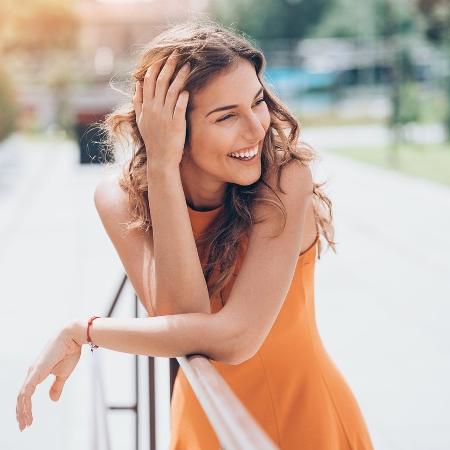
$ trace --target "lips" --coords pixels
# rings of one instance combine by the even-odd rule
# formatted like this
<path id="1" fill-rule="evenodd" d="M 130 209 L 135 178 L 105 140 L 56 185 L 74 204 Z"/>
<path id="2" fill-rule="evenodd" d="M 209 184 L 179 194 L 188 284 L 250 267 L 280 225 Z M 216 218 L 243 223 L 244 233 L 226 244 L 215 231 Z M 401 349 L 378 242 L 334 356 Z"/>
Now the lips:
<path id="1" fill-rule="evenodd" d="M 253 156 L 256 156 L 258 154 L 259 150 L 259 144 L 261 143 L 258 143 L 251 147 L 247 147 L 246 149 L 237 150 L 239 151 L 229 153 L 227 156 L 237 159 L 244 158 L 244 156 L 238 156 L 238 154 L 249 152 L 253 152 L 256 151 L 256 154 Z"/>

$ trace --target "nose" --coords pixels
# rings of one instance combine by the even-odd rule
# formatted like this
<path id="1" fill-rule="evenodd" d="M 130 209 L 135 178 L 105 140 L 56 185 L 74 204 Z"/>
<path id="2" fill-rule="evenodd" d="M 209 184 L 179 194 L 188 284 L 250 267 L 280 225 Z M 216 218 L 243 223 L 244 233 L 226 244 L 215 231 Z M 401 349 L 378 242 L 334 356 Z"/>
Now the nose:
<path id="1" fill-rule="evenodd" d="M 244 136 L 245 140 L 249 142 L 249 145 L 260 141 L 264 138 L 266 131 L 261 121 L 260 117 L 252 112 L 246 121 L 248 124 L 244 125 L 246 132 Z"/>

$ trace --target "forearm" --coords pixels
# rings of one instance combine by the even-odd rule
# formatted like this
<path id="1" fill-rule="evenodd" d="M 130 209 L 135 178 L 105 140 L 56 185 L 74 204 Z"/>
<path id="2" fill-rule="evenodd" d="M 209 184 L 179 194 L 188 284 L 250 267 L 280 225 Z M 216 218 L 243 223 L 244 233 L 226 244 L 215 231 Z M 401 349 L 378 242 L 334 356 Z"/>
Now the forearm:
<path id="1" fill-rule="evenodd" d="M 189 313 L 142 318 L 98 318 L 93 321 L 89 329 L 91 341 L 99 347 L 126 353 L 157 357 L 175 357 L 193 354 L 202 354 L 214 360 L 225 362 L 232 362 L 234 356 L 231 351 L 234 339 L 227 329 L 219 325 L 218 315 L 199 313 Z M 68 332 L 77 343 L 82 345 L 87 343 L 87 320 L 76 320 L 67 327 Z"/>
<path id="2" fill-rule="evenodd" d="M 196 312 L 210 313 L 210 303 L 208 291 L 193 234 L 180 175 L 178 168 L 171 169 L 156 167 L 149 164 L 147 170 L 149 189 L 149 204 L 152 221 L 155 265 L 155 277 L 156 283 L 153 309 L 160 315 Z"/>

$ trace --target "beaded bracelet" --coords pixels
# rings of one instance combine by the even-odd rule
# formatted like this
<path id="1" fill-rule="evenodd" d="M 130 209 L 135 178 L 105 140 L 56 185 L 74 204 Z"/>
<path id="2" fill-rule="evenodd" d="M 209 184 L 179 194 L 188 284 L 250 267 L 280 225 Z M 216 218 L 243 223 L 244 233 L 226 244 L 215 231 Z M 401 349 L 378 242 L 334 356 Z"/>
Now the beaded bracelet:
<path id="1" fill-rule="evenodd" d="M 93 321 L 97 318 L 99 318 L 99 316 L 93 316 L 88 320 L 87 331 L 87 341 L 89 344 L 91 349 L 91 353 L 93 353 L 93 350 L 97 348 L 99 347 L 93 343 L 90 337 L 89 330 L 90 326 L 91 326 Z"/>

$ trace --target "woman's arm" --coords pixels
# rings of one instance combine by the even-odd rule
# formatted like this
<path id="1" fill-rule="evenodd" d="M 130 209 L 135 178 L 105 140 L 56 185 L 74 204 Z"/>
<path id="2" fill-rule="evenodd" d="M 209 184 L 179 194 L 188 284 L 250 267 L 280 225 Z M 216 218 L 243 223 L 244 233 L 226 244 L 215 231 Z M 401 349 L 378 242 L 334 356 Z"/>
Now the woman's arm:
<path id="1" fill-rule="evenodd" d="M 186 111 L 189 95 L 188 91 L 183 90 L 189 73 L 189 65 L 185 64 L 176 74 L 174 80 L 169 84 L 177 65 L 178 55 L 174 51 L 168 58 L 150 65 L 147 70 L 142 83 L 138 81 L 133 99 L 137 126 L 145 146 L 147 157 L 147 175 L 149 204 L 153 229 L 153 239 L 156 281 L 154 310 L 159 315 L 179 313 L 200 312 L 211 313 L 208 290 L 201 266 L 189 218 L 184 192 L 181 181 L 179 166 L 183 156 L 186 133 Z"/>
<path id="2" fill-rule="evenodd" d="M 184 192 L 181 181 L 179 168 L 153 166 L 149 163 L 147 168 L 149 191 L 149 202 L 153 231 L 153 248 L 155 264 L 155 296 L 153 308 L 158 315 L 177 314 L 195 312 L 211 313 L 210 300 L 206 282 L 202 269 L 187 208 Z"/>
<path id="3" fill-rule="evenodd" d="M 231 364 L 236 364 L 230 344 L 236 340 L 232 335 L 233 327 L 225 326 L 225 322 L 217 319 L 218 315 L 198 313 L 185 314 L 145 318 L 99 318 L 94 321 L 90 329 L 91 341 L 102 347 L 122 352 L 143 355 L 172 357 L 193 354 L 202 354 L 212 359 Z M 16 408 L 16 417 L 21 431 L 33 423 L 32 404 L 32 396 L 36 390 L 37 385 L 41 383 L 51 374 L 56 375 L 48 395 L 54 402 L 59 400 L 65 383 L 75 368 L 81 356 L 81 346 L 87 342 L 87 320 L 75 320 L 67 325 L 59 332 L 49 339 L 33 364 L 28 368 L 26 377 L 17 397 Z"/>
<path id="4" fill-rule="evenodd" d="M 235 359 L 232 350 L 238 337 L 234 332 L 234 328 L 230 322 L 225 322 L 218 316 L 214 314 L 193 313 L 143 318 L 99 318 L 93 321 L 89 331 L 92 342 L 100 347 L 120 352 L 158 357 L 175 357 L 193 354 L 202 354 L 211 359 L 229 364 L 235 364 Z M 87 320 L 74 320 L 67 328 L 68 334 L 80 345 L 87 344 Z"/>

